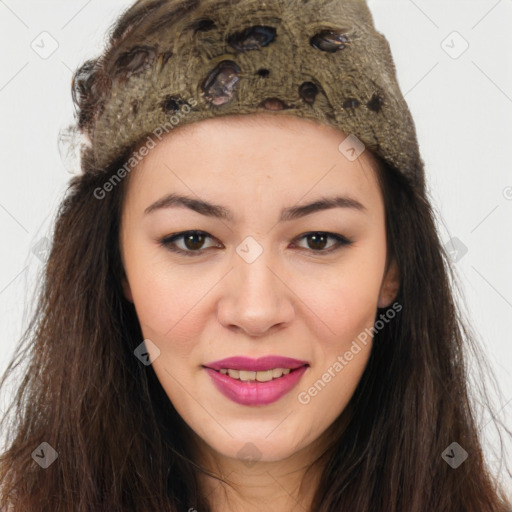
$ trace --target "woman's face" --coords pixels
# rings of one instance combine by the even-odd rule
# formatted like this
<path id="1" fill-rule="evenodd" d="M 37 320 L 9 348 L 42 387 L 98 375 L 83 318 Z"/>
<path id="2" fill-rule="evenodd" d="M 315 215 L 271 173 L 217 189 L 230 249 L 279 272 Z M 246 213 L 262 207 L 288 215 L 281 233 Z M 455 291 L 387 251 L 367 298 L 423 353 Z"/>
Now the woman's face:
<path id="1" fill-rule="evenodd" d="M 121 243 L 126 280 L 123 284 L 127 298 L 134 303 L 155 373 L 175 408 L 208 449 L 223 457 L 278 462 L 304 450 L 321 436 L 346 407 L 362 375 L 371 350 L 371 334 L 378 307 L 390 306 L 399 284 L 394 265 L 386 272 L 385 208 L 374 170 L 375 161 L 367 150 L 351 161 L 338 147 L 347 136 L 331 127 L 288 115 L 258 114 L 259 124 L 235 117 L 219 117 L 177 128 L 158 143 L 130 175 L 122 216 Z M 259 367 L 234 361 L 220 364 L 224 369 L 242 369 L 242 373 L 217 371 L 205 368 L 224 358 L 243 357 L 253 360 L 270 356 L 298 361 L 263 360 L 260 373 L 244 373 Z"/>

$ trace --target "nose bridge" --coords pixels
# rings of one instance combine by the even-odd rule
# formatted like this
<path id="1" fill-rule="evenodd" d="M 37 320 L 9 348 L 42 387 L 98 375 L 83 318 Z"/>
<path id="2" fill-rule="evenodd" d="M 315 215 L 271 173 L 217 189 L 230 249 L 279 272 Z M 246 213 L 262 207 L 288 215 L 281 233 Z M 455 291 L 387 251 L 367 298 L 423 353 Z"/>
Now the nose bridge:
<path id="1" fill-rule="evenodd" d="M 288 290 L 279 277 L 279 266 L 272 250 L 256 240 L 252 237 L 248 237 L 237 246 L 234 256 L 234 268 L 230 276 L 230 284 L 219 305 L 219 320 L 227 327 L 236 326 L 252 335 L 260 335 L 264 334 L 275 325 L 282 324 L 290 321 L 293 316 L 294 311 Z"/>
<path id="2" fill-rule="evenodd" d="M 240 300 L 250 301 L 264 299 L 267 304 L 275 300 L 278 293 L 279 284 L 274 272 L 271 271 L 272 266 L 276 266 L 273 260 L 270 249 L 266 249 L 252 261 L 247 261 L 242 257 L 238 257 L 239 261 L 235 265 L 237 284 L 236 289 Z"/>

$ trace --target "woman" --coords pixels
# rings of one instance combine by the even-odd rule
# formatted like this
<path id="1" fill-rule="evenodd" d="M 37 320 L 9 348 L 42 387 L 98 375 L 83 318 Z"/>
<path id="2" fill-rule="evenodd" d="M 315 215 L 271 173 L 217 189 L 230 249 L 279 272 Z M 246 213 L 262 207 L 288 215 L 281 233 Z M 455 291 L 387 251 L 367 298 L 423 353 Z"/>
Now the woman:
<path id="1" fill-rule="evenodd" d="M 78 130 L 85 136 L 81 175 L 74 178 L 60 209 L 37 314 L 24 340 L 30 365 L 13 403 L 12 438 L 0 461 L 1 506 L 26 511 L 164 511 L 295 511 L 507 511 L 511 507 L 495 484 L 485 462 L 470 401 L 464 363 L 465 345 L 473 343 L 453 303 L 447 260 L 436 233 L 412 119 L 398 87 L 387 41 L 374 29 L 370 13 L 363 1 L 202 2 L 138 1 L 118 19 L 103 56 L 85 63 L 74 75 L 73 96 L 78 108 Z"/>

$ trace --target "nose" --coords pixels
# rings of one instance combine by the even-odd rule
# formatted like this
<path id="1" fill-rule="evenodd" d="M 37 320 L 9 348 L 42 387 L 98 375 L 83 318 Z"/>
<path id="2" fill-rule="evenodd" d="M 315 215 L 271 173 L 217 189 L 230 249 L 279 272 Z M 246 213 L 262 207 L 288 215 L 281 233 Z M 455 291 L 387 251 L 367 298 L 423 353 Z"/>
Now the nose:
<path id="1" fill-rule="evenodd" d="M 253 263 L 247 263 L 235 253 L 234 258 L 234 267 L 225 280 L 222 296 L 218 303 L 218 321 L 228 329 L 242 332 L 253 337 L 261 337 L 281 329 L 290 324 L 295 315 L 294 302 L 294 294 L 286 278 L 281 275 L 275 262 L 265 256 L 271 251 L 264 251 Z"/>

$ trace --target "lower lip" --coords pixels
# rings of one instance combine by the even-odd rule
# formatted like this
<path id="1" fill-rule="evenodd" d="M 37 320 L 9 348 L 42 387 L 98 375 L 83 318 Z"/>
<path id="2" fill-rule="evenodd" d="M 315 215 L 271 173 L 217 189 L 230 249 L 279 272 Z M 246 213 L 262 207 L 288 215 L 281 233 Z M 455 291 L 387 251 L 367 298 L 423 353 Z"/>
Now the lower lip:
<path id="1" fill-rule="evenodd" d="M 289 392 L 295 387 L 309 366 L 303 366 L 279 378 L 266 382 L 250 381 L 246 382 L 236 379 L 230 377 L 210 368 L 204 368 L 212 379 L 215 386 L 223 395 L 235 402 L 242 405 L 264 405 L 272 403 L 276 401 Z"/>

